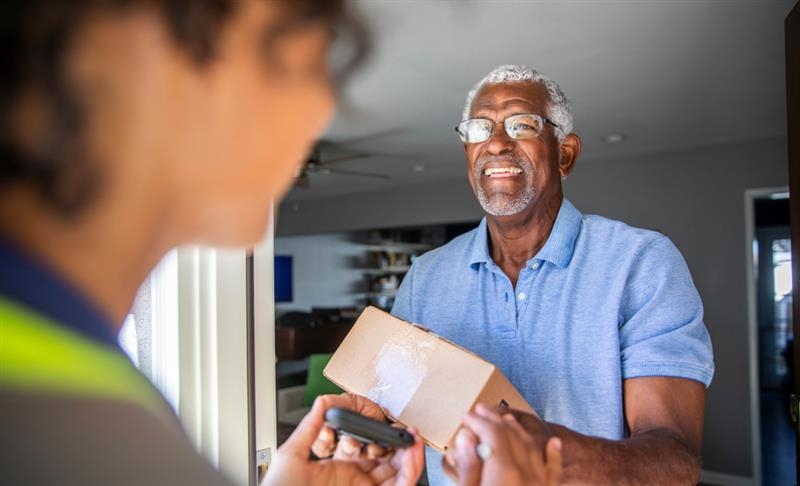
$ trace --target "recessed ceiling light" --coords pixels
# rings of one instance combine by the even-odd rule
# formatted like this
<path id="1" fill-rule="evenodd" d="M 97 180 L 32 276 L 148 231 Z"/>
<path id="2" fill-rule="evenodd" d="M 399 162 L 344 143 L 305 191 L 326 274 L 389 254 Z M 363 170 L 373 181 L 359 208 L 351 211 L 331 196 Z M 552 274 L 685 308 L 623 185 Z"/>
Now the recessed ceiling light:
<path id="1" fill-rule="evenodd" d="M 424 165 L 415 165 L 411 167 L 411 171 L 416 172 L 425 172 L 427 169 L 428 168 Z"/>
<path id="2" fill-rule="evenodd" d="M 627 137 L 623 134 L 617 133 L 611 133 L 613 134 L 606 135 L 602 140 L 607 143 L 613 144 L 623 142 L 626 138 Z"/>

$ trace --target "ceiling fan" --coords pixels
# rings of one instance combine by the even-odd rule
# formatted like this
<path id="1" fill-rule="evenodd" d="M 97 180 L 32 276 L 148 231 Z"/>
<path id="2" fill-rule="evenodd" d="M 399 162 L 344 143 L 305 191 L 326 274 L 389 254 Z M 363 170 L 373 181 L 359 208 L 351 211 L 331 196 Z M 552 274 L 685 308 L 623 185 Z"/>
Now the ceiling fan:
<path id="1" fill-rule="evenodd" d="M 366 158 L 372 155 L 365 153 L 356 153 L 328 158 L 324 157 L 320 142 L 314 148 L 302 167 L 300 169 L 295 184 L 296 187 L 306 188 L 310 187 L 310 174 L 332 175 L 330 174 L 386 179 L 392 179 L 389 175 L 335 168 L 331 166 L 341 162 Z"/>
<path id="2" fill-rule="evenodd" d="M 392 179 L 389 175 L 370 172 L 349 170 L 333 167 L 338 163 L 353 160 L 368 158 L 374 155 L 363 151 L 351 151 L 347 153 L 347 146 L 361 142 L 394 134 L 403 130 L 399 129 L 391 129 L 385 131 L 371 134 L 346 141 L 336 142 L 324 139 L 317 142 L 303 165 L 299 170 L 295 183 L 295 187 L 306 188 L 310 187 L 310 174 L 329 175 L 342 175 L 381 179 Z M 330 152 L 343 155 L 326 156 Z"/>

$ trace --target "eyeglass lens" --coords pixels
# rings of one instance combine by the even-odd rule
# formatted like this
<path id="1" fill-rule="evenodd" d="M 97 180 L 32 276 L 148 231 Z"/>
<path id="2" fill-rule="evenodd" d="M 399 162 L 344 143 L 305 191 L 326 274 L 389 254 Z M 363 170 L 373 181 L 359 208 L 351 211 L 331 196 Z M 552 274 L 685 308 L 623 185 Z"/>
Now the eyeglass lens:
<path id="1" fill-rule="evenodd" d="M 538 136 L 543 131 L 543 119 L 537 115 L 531 114 L 518 114 L 506 118 L 503 123 L 505 131 L 510 138 L 515 139 L 524 139 Z M 488 140 L 494 130 L 495 122 L 487 119 L 478 118 L 462 121 L 458 127 L 458 132 L 463 142 L 470 143 L 478 143 Z"/>

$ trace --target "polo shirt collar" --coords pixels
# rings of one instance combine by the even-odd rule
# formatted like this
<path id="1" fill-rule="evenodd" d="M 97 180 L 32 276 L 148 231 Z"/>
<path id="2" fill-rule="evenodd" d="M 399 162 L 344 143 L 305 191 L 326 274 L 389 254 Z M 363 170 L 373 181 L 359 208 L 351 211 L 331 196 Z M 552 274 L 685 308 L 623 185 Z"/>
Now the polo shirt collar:
<path id="1" fill-rule="evenodd" d="M 566 268 L 572 257 L 574 250 L 575 242 L 579 234 L 582 222 L 582 214 L 564 197 L 554 225 L 546 243 L 534 258 L 534 260 L 542 260 L 547 261 L 562 268 Z"/>
<path id="2" fill-rule="evenodd" d="M 560 209 L 550 235 L 544 246 L 532 260 L 545 260 L 564 269 L 569 263 L 573 254 L 576 239 L 580 231 L 582 220 L 582 214 L 564 197 Z M 469 264 L 488 263 L 492 261 L 489 251 L 487 224 L 485 216 L 481 221 L 474 235 L 469 255 Z"/>
<path id="3" fill-rule="evenodd" d="M 488 235 L 486 218 L 484 216 L 481 220 L 477 229 L 474 234 L 468 262 L 472 265 L 482 263 L 488 263 L 492 261 L 488 248 Z"/>
<path id="4" fill-rule="evenodd" d="M 0 234 L 0 295 L 11 299 L 45 316 L 58 324 L 73 330 L 109 346 L 118 347 L 117 337 L 109 319 L 84 296 L 64 279 L 50 269 L 43 263 L 17 246 Z"/>

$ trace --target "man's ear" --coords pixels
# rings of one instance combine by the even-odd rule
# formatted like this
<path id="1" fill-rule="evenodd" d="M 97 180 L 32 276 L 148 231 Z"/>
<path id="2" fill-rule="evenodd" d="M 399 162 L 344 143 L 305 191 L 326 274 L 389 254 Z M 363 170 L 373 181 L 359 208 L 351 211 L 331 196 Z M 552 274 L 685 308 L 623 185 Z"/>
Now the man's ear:
<path id="1" fill-rule="evenodd" d="M 581 141 L 577 134 L 571 133 L 564 137 L 560 144 L 559 171 L 562 178 L 567 177 L 572 171 L 580 154 L 581 148 Z"/>

